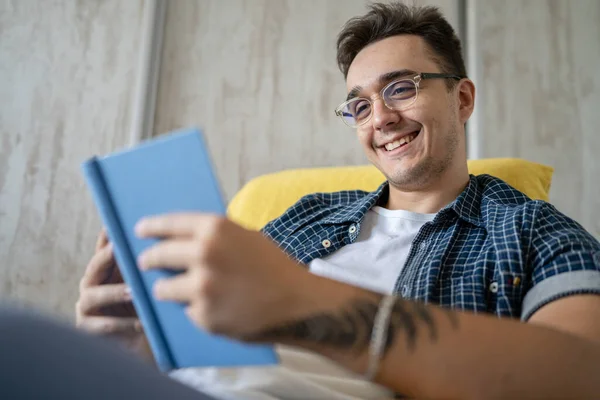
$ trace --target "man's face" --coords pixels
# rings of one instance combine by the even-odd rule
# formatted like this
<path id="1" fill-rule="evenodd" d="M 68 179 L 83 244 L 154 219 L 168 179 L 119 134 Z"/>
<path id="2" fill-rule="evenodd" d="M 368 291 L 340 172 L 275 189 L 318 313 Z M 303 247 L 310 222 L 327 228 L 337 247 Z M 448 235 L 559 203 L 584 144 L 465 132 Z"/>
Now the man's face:
<path id="1" fill-rule="evenodd" d="M 379 97 L 373 102 L 370 120 L 357 128 L 358 136 L 368 158 L 387 178 L 394 187 L 414 190 L 421 188 L 447 170 L 458 157 L 467 158 L 464 154 L 464 131 L 459 111 L 459 102 L 456 88 L 448 91 L 445 79 L 427 79 L 420 82 L 417 100 L 402 111 L 390 110 Z M 361 88 L 356 96 L 374 99 L 391 80 L 381 78 L 396 71 L 407 70 L 417 72 L 407 74 L 404 78 L 412 78 L 418 73 L 425 73 L 441 72 L 439 66 L 432 59 L 425 41 L 418 36 L 401 35 L 384 39 L 370 45 L 357 54 L 349 69 L 346 82 L 348 92 L 357 87 Z M 410 142 L 395 148 L 397 140 L 407 135 Z"/>

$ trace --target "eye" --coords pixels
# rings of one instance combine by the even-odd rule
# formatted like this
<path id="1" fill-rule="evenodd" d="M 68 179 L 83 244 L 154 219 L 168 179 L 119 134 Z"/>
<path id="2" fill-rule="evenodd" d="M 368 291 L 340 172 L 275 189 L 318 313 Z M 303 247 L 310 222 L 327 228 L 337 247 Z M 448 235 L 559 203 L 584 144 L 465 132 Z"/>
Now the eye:
<path id="1" fill-rule="evenodd" d="M 409 99 L 415 96 L 416 92 L 416 88 L 414 82 L 407 80 L 403 80 L 394 83 L 389 86 L 386 90 L 384 94 L 388 99 L 393 100 L 404 100 Z"/>
<path id="2" fill-rule="evenodd" d="M 352 103 L 351 107 L 350 107 L 352 111 L 351 112 L 354 117 L 356 120 L 360 120 L 368 117 L 370 113 L 370 106 L 371 108 L 369 101 L 361 99 Z"/>

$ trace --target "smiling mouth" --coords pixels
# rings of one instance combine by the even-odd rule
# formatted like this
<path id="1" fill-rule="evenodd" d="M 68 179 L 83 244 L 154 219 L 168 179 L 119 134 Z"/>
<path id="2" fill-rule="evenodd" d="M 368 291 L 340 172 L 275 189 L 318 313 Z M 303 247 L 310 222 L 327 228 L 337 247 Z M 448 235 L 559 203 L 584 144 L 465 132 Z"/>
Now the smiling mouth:
<path id="1" fill-rule="evenodd" d="M 388 152 L 407 145 L 412 141 L 419 135 L 420 131 L 417 131 L 403 137 L 393 142 L 388 143 L 384 146 L 383 146 Z"/>

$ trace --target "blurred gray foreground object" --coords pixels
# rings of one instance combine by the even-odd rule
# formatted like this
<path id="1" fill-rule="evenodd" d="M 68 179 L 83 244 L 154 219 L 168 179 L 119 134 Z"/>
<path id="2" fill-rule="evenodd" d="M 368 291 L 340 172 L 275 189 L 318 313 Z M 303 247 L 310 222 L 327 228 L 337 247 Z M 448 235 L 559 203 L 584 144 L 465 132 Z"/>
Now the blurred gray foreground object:
<path id="1" fill-rule="evenodd" d="M 149 399 L 164 400 L 171 399 L 184 400 L 216 400 L 184 385 L 162 374 L 155 368 L 123 350 L 109 340 L 89 335 L 30 310 L 2 306 L 0 310 L 0 399 L 25 399 L 98 400 L 102 399 L 113 400 Z"/>

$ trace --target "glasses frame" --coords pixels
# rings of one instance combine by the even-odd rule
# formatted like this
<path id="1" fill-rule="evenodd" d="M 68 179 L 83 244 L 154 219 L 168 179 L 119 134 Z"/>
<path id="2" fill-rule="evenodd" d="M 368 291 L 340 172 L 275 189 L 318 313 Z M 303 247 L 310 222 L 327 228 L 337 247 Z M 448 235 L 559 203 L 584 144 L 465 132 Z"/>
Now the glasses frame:
<path id="1" fill-rule="evenodd" d="M 374 98 L 356 97 L 349 99 L 338 106 L 334 111 L 336 116 L 338 116 L 344 123 L 346 125 L 352 128 L 356 128 L 365 124 L 371 119 L 373 112 L 372 104 L 378 99 L 382 99 L 388 109 L 396 111 L 401 111 L 406 109 L 415 103 L 418 97 L 421 81 L 429 79 L 453 79 L 460 80 L 465 78 L 455 74 L 435 73 L 419 73 L 411 78 L 402 78 L 392 81 L 385 86 L 380 91 Z M 405 81 L 409 81 L 414 83 L 416 91 L 415 95 L 412 99 L 411 102 L 400 108 L 395 108 L 388 105 L 383 96 L 383 93 L 391 86 Z M 371 105 L 370 115 L 360 123 L 352 125 L 345 121 L 343 110 L 347 105 L 359 99 L 368 101 Z"/>

